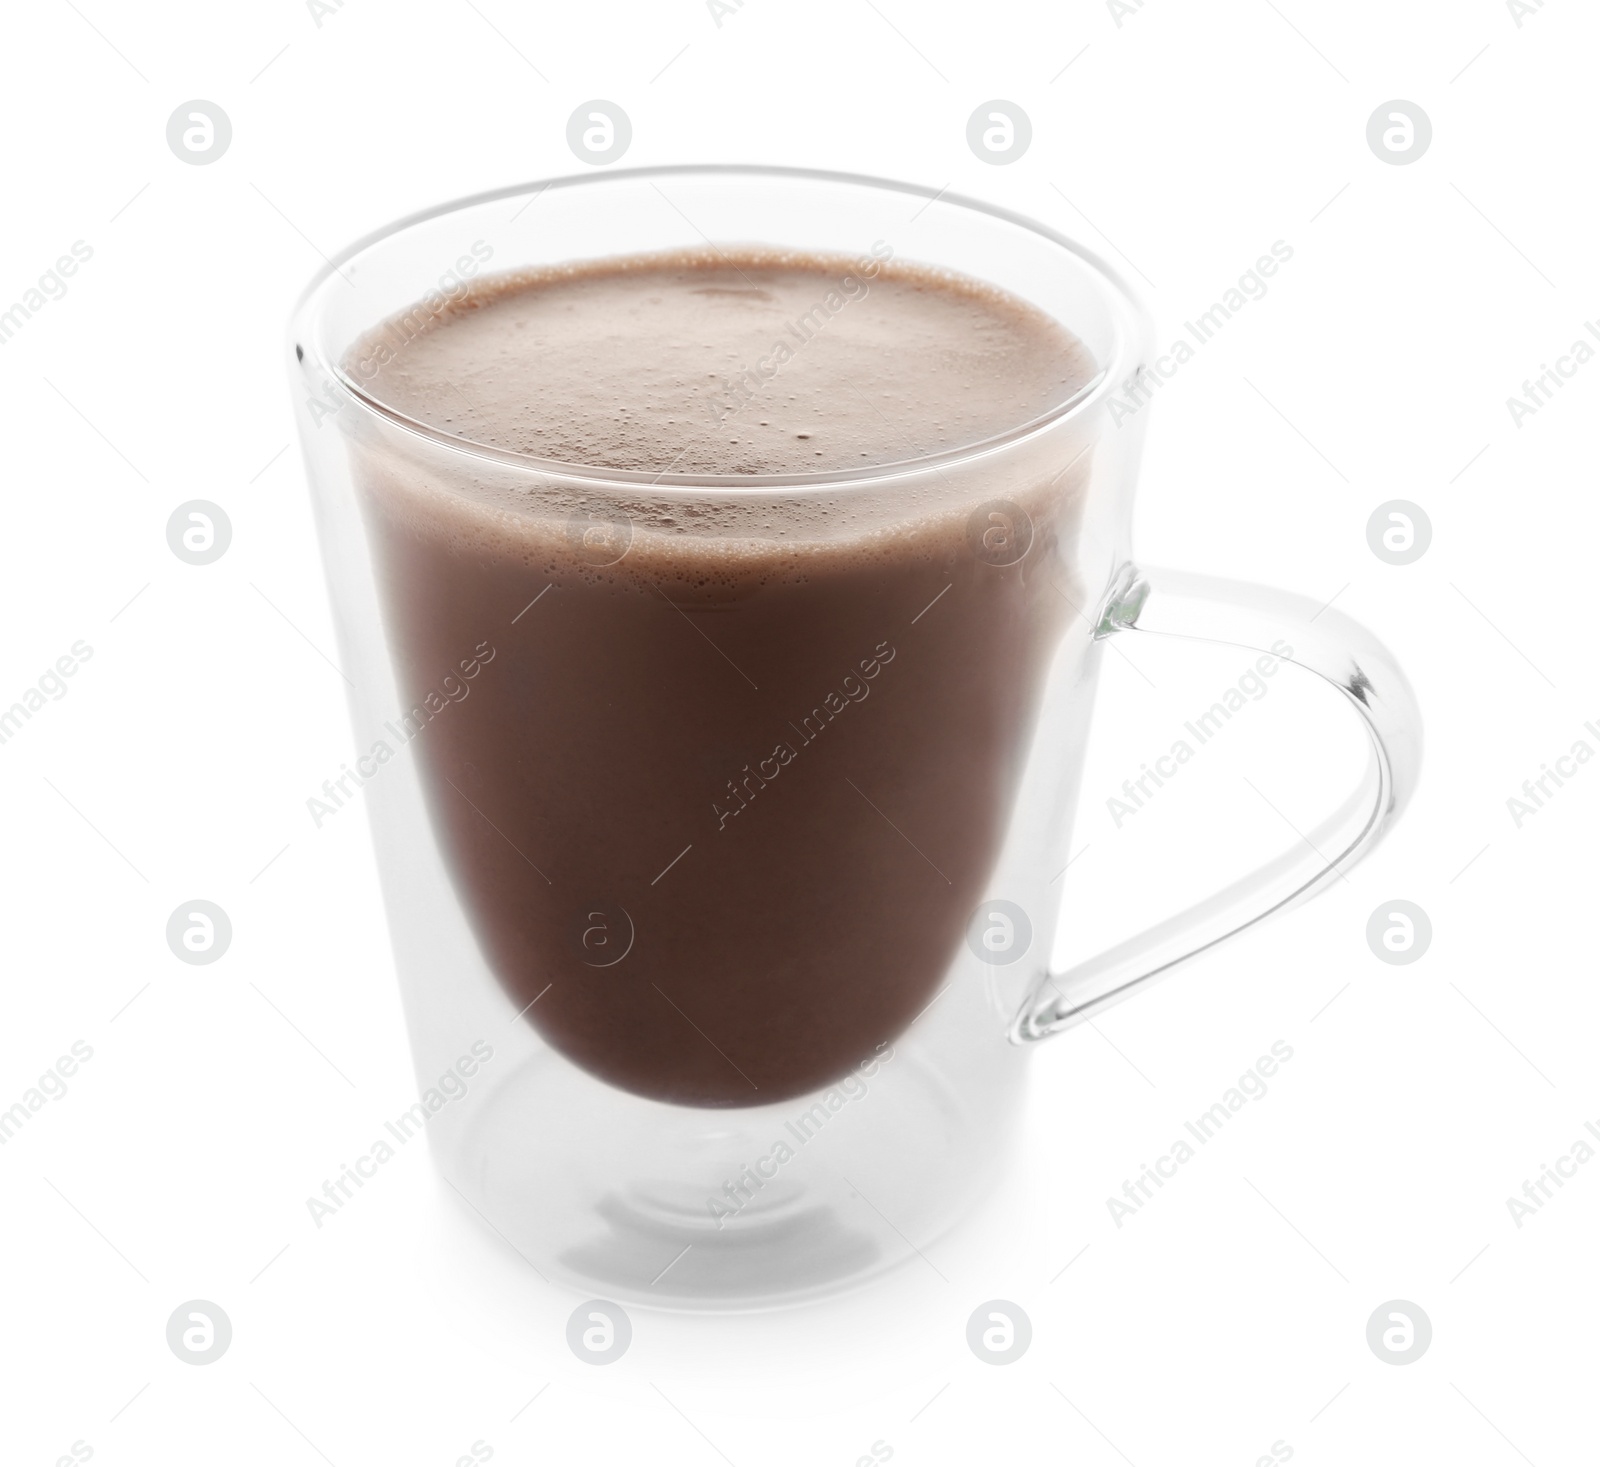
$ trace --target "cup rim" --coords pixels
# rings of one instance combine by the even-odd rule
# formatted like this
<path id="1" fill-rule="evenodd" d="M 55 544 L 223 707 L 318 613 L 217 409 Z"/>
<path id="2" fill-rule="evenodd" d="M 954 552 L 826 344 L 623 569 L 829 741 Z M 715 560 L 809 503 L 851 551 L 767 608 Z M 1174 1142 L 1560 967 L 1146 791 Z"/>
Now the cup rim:
<path id="1" fill-rule="evenodd" d="M 893 179 L 845 171 L 742 163 L 682 163 L 580 173 L 511 185 L 459 197 L 399 218 L 363 236 L 327 260 L 298 298 L 290 319 L 290 345 L 297 363 L 313 354 L 329 385 L 356 406 L 455 454 L 518 468 L 552 479 L 620 490 L 704 494 L 728 489 L 744 494 L 773 490 L 861 492 L 867 486 L 933 470 L 937 473 L 1009 449 L 1092 412 L 1133 372 L 1147 348 L 1153 330 L 1149 312 L 1126 278 L 1090 248 L 1026 215 L 970 196 Z M 652 472 L 570 463 L 480 444 L 447 433 L 377 401 L 322 352 L 318 333 L 320 297 L 349 261 L 402 232 L 442 216 L 501 200 L 618 179 L 659 179 L 690 175 L 792 179 L 885 190 L 984 214 L 1043 238 L 1085 265 L 1109 307 L 1113 330 L 1112 347 L 1095 378 L 1066 401 L 1000 434 L 941 453 L 853 469 L 800 474 L 724 474 Z"/>

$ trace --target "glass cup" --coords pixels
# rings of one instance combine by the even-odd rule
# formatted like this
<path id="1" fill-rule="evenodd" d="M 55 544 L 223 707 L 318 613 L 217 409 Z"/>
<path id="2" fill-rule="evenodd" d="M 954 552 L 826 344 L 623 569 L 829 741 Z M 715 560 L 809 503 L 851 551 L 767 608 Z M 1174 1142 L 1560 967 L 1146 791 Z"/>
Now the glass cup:
<path id="1" fill-rule="evenodd" d="M 804 170 L 728 166 L 618 170 L 489 193 L 410 217 L 352 246 L 315 279 L 293 314 L 290 373 L 355 727 L 355 766 L 311 808 L 316 821 L 362 792 L 370 815 L 421 1095 L 399 1130 L 427 1137 L 442 1174 L 489 1226 L 542 1272 L 591 1294 L 678 1308 L 747 1309 L 828 1294 L 905 1262 L 955 1224 L 996 1183 L 1037 1041 L 1089 1018 L 1195 955 L 1325 887 L 1372 849 L 1411 795 L 1421 754 L 1420 716 L 1391 655 L 1351 620 L 1294 595 L 1135 564 L 1128 532 L 1144 422 L 1111 401 L 1147 393 L 1152 326 L 1118 275 L 1081 246 L 1008 211 L 905 184 Z M 386 347 L 426 327 L 483 273 L 706 246 L 764 245 L 839 258 L 843 311 L 892 257 L 989 281 L 1047 313 L 1087 345 L 1099 371 L 1071 400 L 993 440 L 843 474 L 718 476 L 614 471 L 488 449 L 402 416 L 380 401 Z M 1339 689 L 1371 738 L 1366 778 L 1324 825 L 1243 880 L 1066 973 L 1048 968 L 1098 669 L 1108 639 L 1154 635 L 1228 644 L 1303 667 Z"/>

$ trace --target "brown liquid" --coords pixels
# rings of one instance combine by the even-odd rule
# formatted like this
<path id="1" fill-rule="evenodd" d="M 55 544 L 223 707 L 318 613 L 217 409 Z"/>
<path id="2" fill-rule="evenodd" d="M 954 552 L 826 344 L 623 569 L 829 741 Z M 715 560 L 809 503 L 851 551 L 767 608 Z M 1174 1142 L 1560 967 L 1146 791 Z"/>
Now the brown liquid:
<path id="1" fill-rule="evenodd" d="M 895 525 L 855 523 L 848 489 L 818 501 L 692 511 L 643 485 L 628 525 L 576 525 L 539 495 L 503 490 L 468 466 L 442 476 L 377 451 L 357 453 L 357 472 L 400 689 L 408 704 L 440 703 L 413 745 L 435 829 L 486 958 L 518 1009 L 558 1051 L 610 1083 L 659 1100 L 711 1107 L 771 1103 L 829 1084 L 899 1035 L 936 994 L 999 853 L 1049 656 L 1071 611 L 1058 586 L 1083 474 L 1004 488 L 1031 517 L 1031 545 L 1018 561 L 985 550 L 968 529 L 980 492 L 956 507 L 909 506 Z M 911 460 L 998 436 L 1071 397 L 1095 372 L 1080 343 L 1030 306 L 974 282 L 910 267 L 748 251 L 626 260 L 483 282 L 466 298 L 397 331 L 391 322 L 354 348 L 347 367 L 385 407 L 471 441 L 562 462 L 659 474 L 806 474 Z M 476 665 L 459 703 L 441 682 L 466 660 Z"/>

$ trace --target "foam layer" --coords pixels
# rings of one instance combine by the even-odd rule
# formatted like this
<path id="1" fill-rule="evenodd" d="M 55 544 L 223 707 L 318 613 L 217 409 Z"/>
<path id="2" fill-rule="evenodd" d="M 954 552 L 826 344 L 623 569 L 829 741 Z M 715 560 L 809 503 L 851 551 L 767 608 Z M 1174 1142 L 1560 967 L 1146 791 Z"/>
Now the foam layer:
<path id="1" fill-rule="evenodd" d="M 849 471 L 944 453 L 1000 436 L 1070 399 L 1093 379 L 1096 365 L 1083 345 L 1048 316 L 1012 295 L 965 277 L 871 256 L 861 259 L 744 248 L 637 256 L 484 277 L 438 312 L 412 311 L 388 321 L 355 344 L 344 366 L 370 396 L 397 413 L 477 444 L 572 465 L 651 473 L 735 475 L 790 475 Z"/>

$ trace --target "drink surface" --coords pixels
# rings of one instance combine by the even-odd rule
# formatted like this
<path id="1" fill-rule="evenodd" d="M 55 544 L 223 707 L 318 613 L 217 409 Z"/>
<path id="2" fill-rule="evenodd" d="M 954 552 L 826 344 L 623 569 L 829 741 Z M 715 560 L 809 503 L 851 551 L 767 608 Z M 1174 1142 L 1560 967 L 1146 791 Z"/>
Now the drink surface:
<path id="1" fill-rule="evenodd" d="M 354 461 L 404 711 L 388 731 L 415 758 L 439 843 L 486 960 L 517 1010 L 563 1055 L 608 1082 L 653 1099 L 698 1106 L 758 1106 L 823 1088 L 894 1041 L 937 993 L 999 855 L 1050 660 L 1081 601 L 1072 553 L 1087 464 L 1000 484 L 1023 518 L 972 516 L 980 500 L 912 505 L 898 521 L 855 524 L 849 492 L 775 511 L 764 495 L 748 517 L 655 499 L 591 535 L 535 492 L 506 490 L 469 463 L 443 469 L 390 443 L 356 446 Z M 555 462 L 658 475 L 801 475 L 906 462 L 1001 436 L 1073 397 L 1097 369 L 1076 339 L 1032 307 L 972 280 L 896 263 L 730 250 L 623 260 L 480 281 L 466 298 L 388 321 L 354 346 L 345 368 L 383 406 L 449 435 Z"/>
<path id="2" fill-rule="evenodd" d="M 559 462 L 656 474 L 802 474 L 843 471 L 926 457 L 989 439 L 1022 425 L 1071 397 L 1094 373 L 1083 346 L 1051 319 L 1009 295 L 964 277 L 881 260 L 708 250 L 506 275 L 483 281 L 441 310 L 398 319 L 372 337 L 363 381 L 374 398 L 406 416 L 475 442 Z"/>

